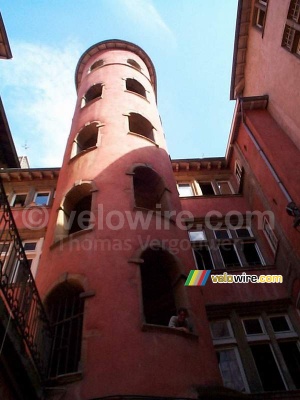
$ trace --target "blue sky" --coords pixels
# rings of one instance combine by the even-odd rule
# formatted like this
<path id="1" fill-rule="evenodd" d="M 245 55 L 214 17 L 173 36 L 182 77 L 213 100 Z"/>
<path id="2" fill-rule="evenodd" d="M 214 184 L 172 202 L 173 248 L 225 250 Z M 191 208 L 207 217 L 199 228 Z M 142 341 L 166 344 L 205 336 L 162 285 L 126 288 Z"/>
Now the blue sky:
<path id="1" fill-rule="evenodd" d="M 234 102 L 229 100 L 232 59 L 237 5 L 237 0 L 211 0 L 207 2 L 203 0 L 84 0 L 11 0 L 2 4 L 1 11 L 13 55 L 13 60 L 0 62 L 0 92 L 18 153 L 29 157 L 30 167 L 51 167 L 60 166 L 71 123 L 76 97 L 74 82 L 74 74 L 78 59 L 87 48 L 100 41 L 110 39 L 122 39 L 133 42 L 144 49 L 155 65 L 158 82 L 158 106 L 167 140 L 169 152 L 172 158 L 195 158 L 224 156 L 233 113 Z"/>

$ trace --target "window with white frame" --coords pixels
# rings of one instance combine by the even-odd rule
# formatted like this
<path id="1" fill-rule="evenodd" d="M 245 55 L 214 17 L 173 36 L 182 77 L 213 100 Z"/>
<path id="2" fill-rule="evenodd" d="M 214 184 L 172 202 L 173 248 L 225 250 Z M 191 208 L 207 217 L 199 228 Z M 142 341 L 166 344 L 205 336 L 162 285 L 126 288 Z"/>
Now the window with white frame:
<path id="1" fill-rule="evenodd" d="M 201 230 L 191 230 L 189 233 L 190 239 L 194 254 L 197 269 L 230 268 L 256 266 L 264 265 L 264 260 L 257 244 L 254 236 L 250 228 L 245 226 L 237 229 L 230 229 L 223 227 L 216 229 L 210 230 L 206 228 Z"/>
<path id="2" fill-rule="evenodd" d="M 233 188 L 232 187 L 229 181 L 218 180 L 216 181 L 220 194 L 223 195 L 227 195 L 234 194 Z"/>
<path id="3" fill-rule="evenodd" d="M 249 392 L 249 388 L 235 339 L 230 322 L 227 318 L 223 320 L 210 321 L 210 328 L 219 366 L 221 376 L 225 387 L 242 392 Z"/>
<path id="4" fill-rule="evenodd" d="M 240 165 L 238 161 L 236 161 L 235 164 L 235 168 L 234 170 L 237 181 L 240 184 L 241 183 L 243 175 L 243 169 L 241 165 Z"/>
<path id="5" fill-rule="evenodd" d="M 46 192 L 36 192 L 34 198 L 34 203 L 39 206 L 45 206 L 49 205 L 50 196 L 50 192 L 44 191 Z"/>
<path id="6" fill-rule="evenodd" d="M 258 0 L 260 1 L 256 1 L 254 5 L 253 24 L 255 26 L 259 29 L 263 31 L 265 26 L 267 10 L 267 5 L 268 1 L 266 0 Z"/>
<path id="7" fill-rule="evenodd" d="M 239 317 L 234 310 L 232 319 L 223 319 L 211 321 L 210 326 L 212 334 L 213 342 L 217 355 L 224 386 L 237 390 L 255 392 L 259 386 L 261 391 L 294 390 L 300 388 L 300 353 L 299 338 L 287 314 L 279 314 L 275 315 L 263 313 L 258 316 Z M 248 387 L 246 376 L 251 375 L 251 382 Z M 219 353 L 229 349 L 232 350 L 226 354 Z M 238 329 L 241 322 L 244 329 Z M 234 355 L 232 349 L 236 349 Z M 239 353 L 238 349 L 243 349 Z"/>
<path id="8" fill-rule="evenodd" d="M 177 185 L 180 198 L 181 197 L 189 197 L 194 196 L 194 192 L 191 184 L 183 182 L 184 183 L 178 183 Z"/>
<path id="9" fill-rule="evenodd" d="M 229 181 L 227 180 L 215 180 L 213 179 L 209 181 L 199 180 L 194 180 L 178 182 L 177 183 L 179 194 L 181 197 L 196 196 L 201 196 L 205 197 L 209 196 L 226 195 L 231 195 L 235 193 Z"/>
<path id="10" fill-rule="evenodd" d="M 13 207 L 23 207 L 25 206 L 27 197 L 27 193 L 15 193 L 13 196 L 12 200 L 10 205 Z"/>

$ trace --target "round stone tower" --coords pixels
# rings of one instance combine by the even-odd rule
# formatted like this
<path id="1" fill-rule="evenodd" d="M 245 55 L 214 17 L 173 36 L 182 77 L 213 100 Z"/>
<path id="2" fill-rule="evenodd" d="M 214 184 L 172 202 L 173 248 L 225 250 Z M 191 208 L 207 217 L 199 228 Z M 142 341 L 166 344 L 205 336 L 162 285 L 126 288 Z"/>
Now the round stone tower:
<path id="1" fill-rule="evenodd" d="M 109 40 L 95 44 L 84 53 L 78 62 L 75 78 L 78 97 L 49 223 L 37 279 L 37 283 L 53 326 L 54 341 L 49 376 L 52 385 L 63 385 L 67 390 L 64 399 L 98 399 L 106 396 L 127 395 L 181 397 L 197 398 L 199 387 L 221 384 L 206 319 L 200 288 L 191 288 L 183 286 L 189 271 L 195 267 L 184 222 L 185 215 L 181 207 L 156 102 L 156 73 L 151 60 L 140 47 L 122 40 Z M 178 307 L 187 307 L 194 328 L 191 334 L 167 327 L 169 320 Z"/>

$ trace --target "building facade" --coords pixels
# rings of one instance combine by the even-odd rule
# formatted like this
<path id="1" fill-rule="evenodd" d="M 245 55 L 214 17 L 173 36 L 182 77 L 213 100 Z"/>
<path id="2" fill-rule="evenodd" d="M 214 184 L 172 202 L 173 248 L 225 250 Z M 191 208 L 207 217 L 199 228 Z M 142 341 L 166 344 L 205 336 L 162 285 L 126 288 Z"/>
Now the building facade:
<path id="1" fill-rule="evenodd" d="M 18 348 L 8 325 L 9 318 L 26 345 L 16 371 L 10 363 L 5 370 L 0 387 L 9 392 L 8 399 L 32 398 L 96 400 L 106 397 L 120 398 L 279 399 L 300 399 L 300 193 L 298 189 L 300 178 L 299 90 L 300 0 L 266 1 L 239 0 L 238 5 L 230 97 L 236 104 L 225 157 L 170 160 L 156 103 L 156 73 L 150 58 L 140 47 L 122 40 L 102 41 L 89 48 L 78 61 L 75 76 L 77 99 L 70 134 L 61 168 L 31 169 L 12 164 L 15 150 L 0 172 L 6 195 L 2 197 L 2 215 L 11 215 L 18 233 L 8 235 L 4 217 L 1 221 L 1 306 L 6 323 L 3 327 L 2 344 L 7 356 L 13 343 L 17 357 Z M 179 307 L 187 308 L 193 330 L 188 332 L 168 327 L 169 321 Z M 211 274 L 204 286 L 186 286 L 191 270 L 204 270 Z M 37 373 L 22 379 L 19 390 L 10 389 L 29 362 Z M 27 295 L 28 281 L 36 283 Z M 35 297 L 34 306 L 26 300 Z M 40 344 L 40 337 L 44 338 L 45 349 Z M 265 282 L 256 283 L 257 276 Z"/>

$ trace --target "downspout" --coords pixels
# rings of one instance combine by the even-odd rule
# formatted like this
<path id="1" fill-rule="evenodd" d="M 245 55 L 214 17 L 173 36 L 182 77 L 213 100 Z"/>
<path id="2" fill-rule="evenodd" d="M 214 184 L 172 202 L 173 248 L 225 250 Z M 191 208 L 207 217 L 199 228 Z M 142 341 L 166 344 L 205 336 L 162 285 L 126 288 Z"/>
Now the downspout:
<path id="1" fill-rule="evenodd" d="M 241 103 L 241 107 L 242 123 L 249 136 L 265 163 L 278 185 L 281 191 L 289 203 L 293 201 L 289 193 L 282 182 L 281 181 L 278 175 L 265 154 L 259 145 L 253 134 L 247 124 L 244 118 L 243 103 L 243 99 L 239 99 Z"/>

